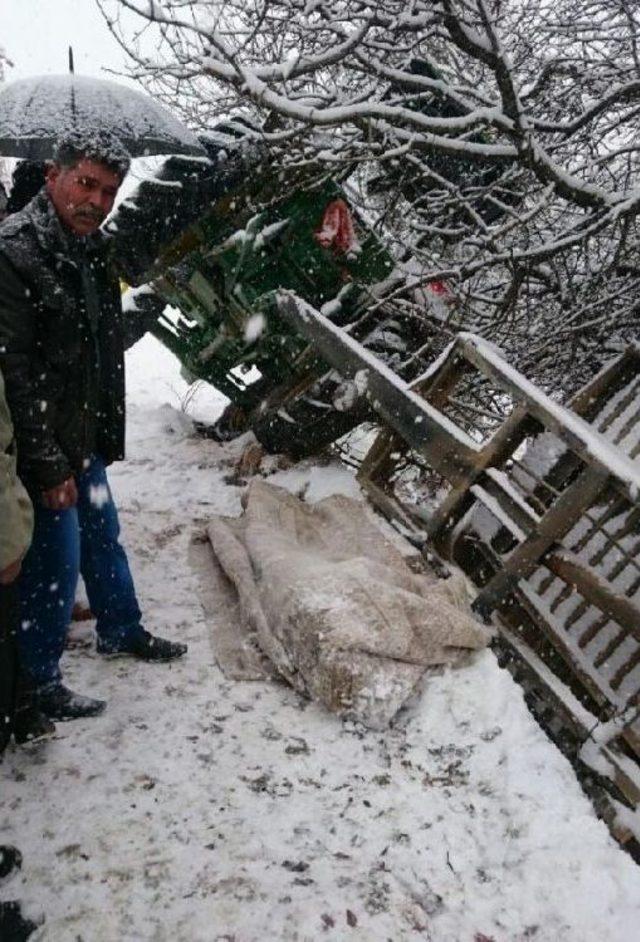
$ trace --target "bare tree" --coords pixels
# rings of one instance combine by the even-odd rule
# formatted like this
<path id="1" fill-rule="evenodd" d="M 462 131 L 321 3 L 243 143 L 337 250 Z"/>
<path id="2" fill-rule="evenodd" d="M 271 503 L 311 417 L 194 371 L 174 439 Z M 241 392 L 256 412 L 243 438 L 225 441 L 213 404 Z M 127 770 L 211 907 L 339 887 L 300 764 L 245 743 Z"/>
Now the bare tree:
<path id="1" fill-rule="evenodd" d="M 563 378 L 567 391 L 594 371 L 607 356 L 637 334 L 639 274 L 636 221 L 640 207 L 638 114 L 640 110 L 639 0 L 321 0 L 96 0 L 110 27 L 131 57 L 131 73 L 205 131 L 222 115 L 240 112 L 259 120 L 276 168 L 285 173 L 309 164 L 320 165 L 346 180 L 351 197 L 367 212 L 395 254 L 405 278 L 394 287 L 392 302 L 405 316 L 433 320 L 433 351 L 457 329 L 473 329 L 507 347 L 518 365 L 544 382 Z M 424 307 L 424 286 L 445 280 L 457 303 Z M 140 32 L 124 31 L 120 15 L 124 9 L 139 15 Z"/>
<path id="2" fill-rule="evenodd" d="M 12 65 L 11 61 L 2 46 L 0 46 L 0 86 L 5 82 L 5 68 Z M 0 187 L 3 187 L 6 182 L 7 172 L 6 166 L 4 161 L 0 159 Z M 0 192 L 0 202 L 5 199 L 4 195 Z M 4 206 L 0 206 L 0 213 L 4 210 Z"/>

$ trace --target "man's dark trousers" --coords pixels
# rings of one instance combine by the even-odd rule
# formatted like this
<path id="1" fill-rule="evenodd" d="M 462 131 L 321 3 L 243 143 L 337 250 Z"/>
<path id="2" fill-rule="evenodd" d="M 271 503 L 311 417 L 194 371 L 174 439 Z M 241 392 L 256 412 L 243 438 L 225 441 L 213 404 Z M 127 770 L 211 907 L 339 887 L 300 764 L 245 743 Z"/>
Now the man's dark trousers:
<path id="1" fill-rule="evenodd" d="M 6 746 L 10 738 L 15 716 L 18 676 L 18 662 L 17 633 L 19 621 L 19 613 L 17 584 L 15 582 L 9 585 L 0 585 L 0 755 Z"/>
<path id="2" fill-rule="evenodd" d="M 35 522 L 33 541 L 24 561 L 20 578 L 20 610 L 21 628 L 19 635 L 21 664 L 31 681 L 40 689 L 60 681 L 59 664 L 71 615 L 79 573 L 83 576 L 90 606 L 96 617 L 96 628 L 102 649 L 108 653 L 126 650 L 132 640 L 144 632 L 140 624 L 141 615 L 125 551 L 119 541 L 119 521 L 102 459 L 93 457 L 84 472 L 77 476 L 78 502 L 76 507 L 54 511 L 34 504 Z"/>

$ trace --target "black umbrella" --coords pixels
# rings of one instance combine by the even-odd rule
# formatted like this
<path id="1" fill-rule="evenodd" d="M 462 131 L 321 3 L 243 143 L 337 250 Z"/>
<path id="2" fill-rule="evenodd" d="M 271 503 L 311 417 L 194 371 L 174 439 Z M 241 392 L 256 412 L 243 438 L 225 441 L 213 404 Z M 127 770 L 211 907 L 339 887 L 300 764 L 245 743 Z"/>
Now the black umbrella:
<path id="1" fill-rule="evenodd" d="M 133 157 L 155 154 L 181 154 L 204 155 L 204 151 L 193 133 L 169 111 L 147 95 L 114 82 L 70 74 L 66 75 L 47 75 L 20 80 L 0 88 L 0 155 L 39 161 L 52 158 L 57 140 L 80 130 L 85 137 L 93 129 L 99 134 L 109 133 L 117 137 Z"/>

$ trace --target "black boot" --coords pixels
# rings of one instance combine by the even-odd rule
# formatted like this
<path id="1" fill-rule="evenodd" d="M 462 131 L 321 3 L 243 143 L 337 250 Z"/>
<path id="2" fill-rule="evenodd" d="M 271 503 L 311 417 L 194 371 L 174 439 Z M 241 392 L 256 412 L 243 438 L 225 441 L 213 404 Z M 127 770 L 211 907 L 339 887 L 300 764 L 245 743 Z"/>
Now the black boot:
<path id="1" fill-rule="evenodd" d="M 27 704 L 18 709 L 15 716 L 13 730 L 16 743 L 20 744 L 37 741 L 48 736 L 55 734 L 56 728 L 53 722 L 34 704 Z"/>
<path id="2" fill-rule="evenodd" d="M 169 661 L 183 656 L 188 649 L 186 644 L 170 641 L 152 635 L 146 630 L 132 639 L 124 642 L 122 647 L 112 645 L 99 639 L 97 646 L 98 653 L 109 656 L 122 655 L 129 655 L 147 661 Z"/>
<path id="3" fill-rule="evenodd" d="M 36 698 L 36 686 L 24 672 L 19 673 L 16 703 L 13 725 L 13 732 L 16 743 L 20 744 L 38 740 L 55 733 L 55 726 L 39 709 Z"/>
<path id="4" fill-rule="evenodd" d="M 39 708 L 48 718 L 61 721 L 67 721 L 87 717 L 93 717 L 103 712 L 106 707 L 106 701 L 86 697 L 75 693 L 67 688 L 61 682 L 39 689 L 36 694 L 36 701 Z"/>
<path id="5" fill-rule="evenodd" d="M 39 926 L 36 923 L 23 917 L 21 911 L 19 902 L 0 902 L 0 939 L 3 942 L 25 942 Z"/>
<path id="6" fill-rule="evenodd" d="M 0 845 L 0 881 L 5 879 L 17 870 L 21 868 L 22 864 L 22 856 L 19 850 L 15 847 L 11 845 Z"/>

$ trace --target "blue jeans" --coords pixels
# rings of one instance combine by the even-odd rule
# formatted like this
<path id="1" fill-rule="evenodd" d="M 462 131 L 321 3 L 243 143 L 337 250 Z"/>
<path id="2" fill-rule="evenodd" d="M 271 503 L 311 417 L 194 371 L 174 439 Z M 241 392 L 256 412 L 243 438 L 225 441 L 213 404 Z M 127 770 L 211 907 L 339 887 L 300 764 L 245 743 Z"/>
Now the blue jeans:
<path id="1" fill-rule="evenodd" d="M 143 632 L 140 622 L 141 615 L 125 551 L 119 541 L 119 522 L 102 459 L 94 457 L 85 472 L 77 476 L 78 502 L 74 508 L 55 511 L 36 505 L 33 542 L 25 558 L 20 578 L 21 624 L 19 643 L 21 666 L 38 687 L 57 682 L 61 677 L 59 664 L 73 607 L 79 571 L 83 576 L 91 609 L 97 620 L 96 628 L 101 643 L 112 651 L 125 650 L 132 639 Z"/>

